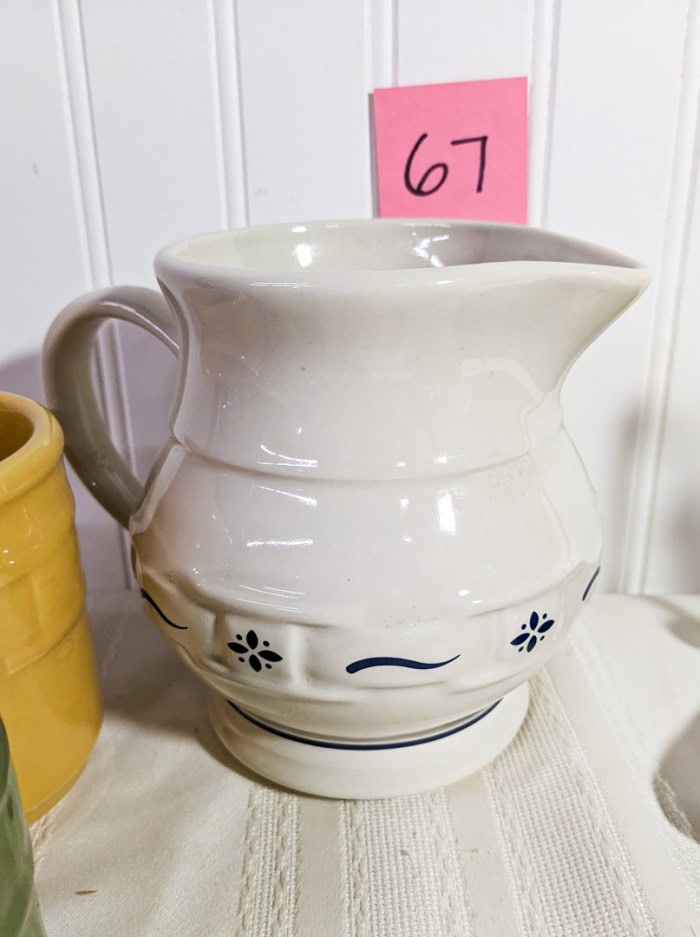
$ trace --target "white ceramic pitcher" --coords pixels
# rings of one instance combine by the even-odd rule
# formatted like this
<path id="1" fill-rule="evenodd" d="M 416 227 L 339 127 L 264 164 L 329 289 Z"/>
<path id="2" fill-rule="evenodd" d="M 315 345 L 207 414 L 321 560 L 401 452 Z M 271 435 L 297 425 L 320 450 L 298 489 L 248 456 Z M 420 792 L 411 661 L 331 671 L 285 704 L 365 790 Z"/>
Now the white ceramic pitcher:
<path id="1" fill-rule="evenodd" d="M 52 327 L 45 350 L 46 393 L 65 430 L 67 455 L 90 490 L 132 534 L 134 567 L 149 612 L 187 663 L 212 688 L 211 715 L 220 738 L 235 756 L 261 774 L 292 788 L 337 797 L 369 797 L 411 792 L 451 781 L 485 765 L 512 739 L 527 711 L 527 680 L 559 645 L 589 594 L 598 570 L 601 536 L 591 484 L 562 423 L 559 399 L 562 380 L 579 353 L 645 288 L 649 274 L 632 260 L 582 242 L 529 228 L 454 221 L 371 221 L 267 226 L 192 238 L 160 251 L 154 265 L 163 295 L 132 286 L 101 291 L 72 302 Z M 94 331 L 109 317 L 135 323 L 163 340 L 181 360 L 180 385 L 171 434 L 143 491 L 107 439 L 89 379 Z"/>

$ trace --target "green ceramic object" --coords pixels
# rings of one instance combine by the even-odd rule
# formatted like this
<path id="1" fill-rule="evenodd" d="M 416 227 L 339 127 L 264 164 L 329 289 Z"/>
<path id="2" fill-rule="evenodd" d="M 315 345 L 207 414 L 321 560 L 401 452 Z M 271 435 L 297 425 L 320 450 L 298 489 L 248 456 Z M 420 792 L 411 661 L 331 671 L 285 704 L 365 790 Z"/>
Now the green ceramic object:
<path id="1" fill-rule="evenodd" d="M 0 936 L 5 937 L 46 937 L 34 888 L 31 843 L 20 802 L 14 775 L 10 761 L 9 745 L 3 724 L 0 719 Z"/>

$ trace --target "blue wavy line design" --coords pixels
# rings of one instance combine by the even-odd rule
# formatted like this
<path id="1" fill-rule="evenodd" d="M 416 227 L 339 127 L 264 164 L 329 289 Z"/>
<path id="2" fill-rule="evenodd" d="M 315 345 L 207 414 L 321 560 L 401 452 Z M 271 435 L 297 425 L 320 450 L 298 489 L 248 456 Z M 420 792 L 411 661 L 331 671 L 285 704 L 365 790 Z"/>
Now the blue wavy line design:
<path id="1" fill-rule="evenodd" d="M 161 618 L 164 621 L 171 627 L 180 630 L 188 630 L 188 626 L 185 626 L 177 624 L 167 617 L 152 597 L 147 593 L 145 589 L 141 588 L 140 591 L 141 596 L 150 604 Z"/>
<path id="2" fill-rule="evenodd" d="M 585 601 L 591 589 L 601 570 L 600 565 L 595 571 L 586 588 L 582 596 L 582 601 Z"/>
<path id="3" fill-rule="evenodd" d="M 345 668 L 348 673 L 353 674 L 365 669 L 374 667 L 391 666 L 420 670 L 428 670 L 443 667 L 459 658 L 459 653 L 450 659 L 438 662 L 426 662 L 397 657 L 374 657 L 361 659 L 351 663 Z"/>

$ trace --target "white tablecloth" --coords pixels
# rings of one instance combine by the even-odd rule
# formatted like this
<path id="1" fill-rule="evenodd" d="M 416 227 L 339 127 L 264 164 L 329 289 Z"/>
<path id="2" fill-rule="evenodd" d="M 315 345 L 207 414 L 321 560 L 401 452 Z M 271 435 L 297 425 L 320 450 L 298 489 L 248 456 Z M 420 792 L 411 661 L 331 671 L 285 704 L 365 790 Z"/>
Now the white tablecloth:
<path id="1" fill-rule="evenodd" d="M 33 828 L 37 883 L 49 937 L 322 937 L 662 937 L 700 936 L 700 598 L 598 597 L 588 605 L 567 646 L 532 684 L 532 703 L 526 723 L 511 747 L 486 770 L 449 788 L 393 800 L 346 803 L 298 796 L 258 780 L 233 763 L 212 733 L 205 710 L 205 692 L 142 613 L 137 594 L 95 597 L 91 606 L 106 703 L 105 723 L 92 758 L 74 790 Z"/>

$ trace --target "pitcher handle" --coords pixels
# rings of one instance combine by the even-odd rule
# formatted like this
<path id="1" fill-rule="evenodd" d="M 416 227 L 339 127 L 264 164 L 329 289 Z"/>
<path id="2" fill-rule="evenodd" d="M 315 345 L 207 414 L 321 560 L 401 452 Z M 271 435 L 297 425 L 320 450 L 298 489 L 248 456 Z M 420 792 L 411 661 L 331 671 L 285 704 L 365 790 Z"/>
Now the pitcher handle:
<path id="1" fill-rule="evenodd" d="M 55 320 L 46 337 L 43 358 L 43 375 L 48 404 L 58 418 L 65 434 L 65 451 L 68 459 L 87 488 L 119 523 L 127 527 L 131 516 L 142 501 L 143 489 L 111 442 L 99 408 L 91 376 L 91 355 L 98 328 L 108 319 L 116 319 L 138 325 L 161 340 L 174 354 L 179 355 L 179 331 L 175 314 L 161 295 L 152 289 L 126 286 L 101 290 L 86 295 L 69 304 Z"/>

